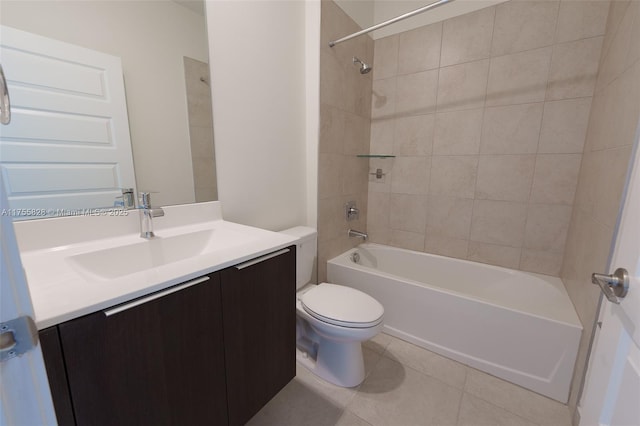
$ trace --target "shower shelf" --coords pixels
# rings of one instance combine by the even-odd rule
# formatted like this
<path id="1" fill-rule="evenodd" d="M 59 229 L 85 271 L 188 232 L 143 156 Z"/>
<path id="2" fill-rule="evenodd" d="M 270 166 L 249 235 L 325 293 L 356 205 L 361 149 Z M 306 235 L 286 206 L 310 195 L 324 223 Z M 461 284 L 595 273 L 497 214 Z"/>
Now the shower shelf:
<path id="1" fill-rule="evenodd" d="M 373 154 L 358 154 L 357 157 L 360 158 L 394 158 L 397 156 L 393 155 Z"/>

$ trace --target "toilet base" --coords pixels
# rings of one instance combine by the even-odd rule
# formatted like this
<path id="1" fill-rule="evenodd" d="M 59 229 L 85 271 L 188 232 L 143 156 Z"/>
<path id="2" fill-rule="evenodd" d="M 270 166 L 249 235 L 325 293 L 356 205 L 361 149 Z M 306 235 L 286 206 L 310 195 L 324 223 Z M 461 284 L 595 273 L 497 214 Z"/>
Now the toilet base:
<path id="1" fill-rule="evenodd" d="M 318 349 L 315 357 L 303 349 L 296 348 L 296 359 L 304 366 L 322 379 L 341 387 L 355 387 L 362 383 L 365 377 L 364 361 L 362 351 L 361 342 L 337 342 L 323 338 L 319 338 L 321 339 L 317 346 Z"/>

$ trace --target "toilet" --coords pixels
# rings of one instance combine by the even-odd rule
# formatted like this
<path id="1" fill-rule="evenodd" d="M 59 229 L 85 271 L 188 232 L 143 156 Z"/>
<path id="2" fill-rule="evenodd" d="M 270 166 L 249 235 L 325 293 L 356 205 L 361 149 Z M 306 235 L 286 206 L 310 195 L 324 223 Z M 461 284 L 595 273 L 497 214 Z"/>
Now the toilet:
<path id="1" fill-rule="evenodd" d="M 383 326 L 384 308 L 377 300 L 361 291 L 334 283 L 310 284 L 317 252 L 317 234 L 316 229 L 298 226 L 281 232 L 299 238 L 296 242 L 296 315 L 296 357 L 299 362 L 319 377 L 338 386 L 347 387 L 357 386 L 364 380 L 365 374 L 361 342 L 371 339 L 380 332 Z"/>

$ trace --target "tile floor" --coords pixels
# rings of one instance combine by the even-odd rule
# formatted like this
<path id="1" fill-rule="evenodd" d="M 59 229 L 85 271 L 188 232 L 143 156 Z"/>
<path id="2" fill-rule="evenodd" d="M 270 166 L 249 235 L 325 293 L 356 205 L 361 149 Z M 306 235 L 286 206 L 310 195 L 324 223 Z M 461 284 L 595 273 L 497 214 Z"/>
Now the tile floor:
<path id="1" fill-rule="evenodd" d="M 569 410 L 562 404 L 385 334 L 381 334 L 363 346 L 367 377 L 358 388 L 341 388 L 323 381 L 298 364 L 297 376 L 247 423 L 252 426 L 376 426 L 458 425 L 473 426 L 479 425 L 520 426 L 571 426 Z"/>

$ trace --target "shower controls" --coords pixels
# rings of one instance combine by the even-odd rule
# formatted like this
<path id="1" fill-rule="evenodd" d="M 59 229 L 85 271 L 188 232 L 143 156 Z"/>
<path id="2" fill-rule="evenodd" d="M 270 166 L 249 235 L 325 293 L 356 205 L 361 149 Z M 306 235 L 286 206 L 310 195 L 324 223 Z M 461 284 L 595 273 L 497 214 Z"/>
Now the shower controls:
<path id="1" fill-rule="evenodd" d="M 355 201 L 350 201 L 345 204 L 346 213 L 346 220 L 349 221 L 358 220 L 359 218 L 359 210 L 356 206 L 356 205 Z"/>

